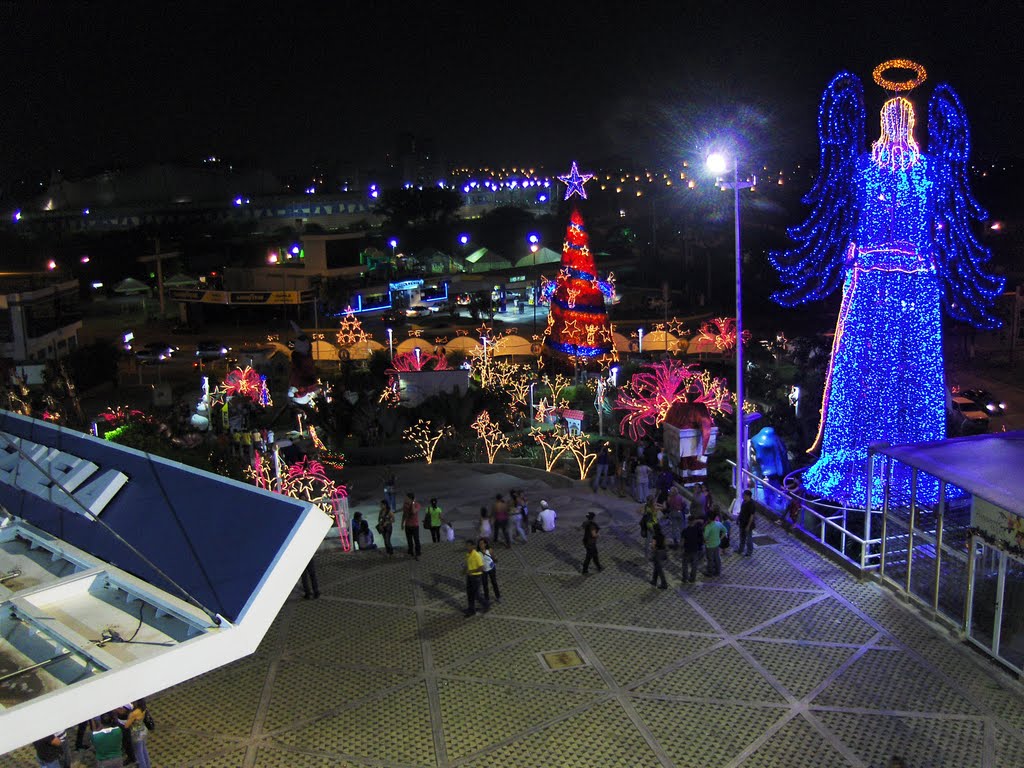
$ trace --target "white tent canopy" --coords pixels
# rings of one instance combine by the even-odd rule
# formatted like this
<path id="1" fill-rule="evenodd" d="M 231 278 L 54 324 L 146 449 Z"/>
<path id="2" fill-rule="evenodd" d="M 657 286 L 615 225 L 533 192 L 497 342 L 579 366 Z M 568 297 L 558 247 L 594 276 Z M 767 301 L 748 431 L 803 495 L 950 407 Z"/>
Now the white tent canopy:
<path id="1" fill-rule="evenodd" d="M 540 247 L 536 253 L 529 253 L 517 260 L 515 267 L 520 268 L 553 263 L 560 263 L 562 258 L 561 254 L 545 247 Z"/>
<path id="2" fill-rule="evenodd" d="M 152 292 L 149 286 L 134 278 L 128 277 L 116 284 L 112 290 L 119 295 L 129 295 L 144 294 L 148 295 Z"/>

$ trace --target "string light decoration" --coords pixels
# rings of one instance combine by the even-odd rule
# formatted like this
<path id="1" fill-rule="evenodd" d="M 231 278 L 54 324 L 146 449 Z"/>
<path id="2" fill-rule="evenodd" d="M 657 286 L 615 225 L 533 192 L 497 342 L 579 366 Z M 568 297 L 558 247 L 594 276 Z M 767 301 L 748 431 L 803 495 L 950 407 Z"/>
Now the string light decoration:
<path id="1" fill-rule="evenodd" d="M 221 392 L 228 397 L 239 396 L 264 407 L 269 407 L 273 405 L 266 383 L 266 378 L 253 368 L 247 366 L 246 368 L 235 368 L 226 375 Z"/>
<path id="2" fill-rule="evenodd" d="M 566 357 L 575 362 L 589 362 L 614 354 L 604 296 L 596 277 L 596 270 L 582 216 L 574 208 L 566 232 L 561 263 L 562 267 L 554 284 L 545 336 L 545 348 L 548 352 Z"/>
<path id="3" fill-rule="evenodd" d="M 569 448 L 568 441 L 569 435 L 563 426 L 557 426 L 553 429 L 547 430 L 532 426 L 529 433 L 541 449 L 546 471 L 552 472 L 557 463 Z"/>
<path id="4" fill-rule="evenodd" d="M 683 364 L 676 360 L 666 360 L 643 366 L 643 370 L 633 375 L 630 381 L 619 389 L 614 409 L 626 412 L 620 422 L 620 434 L 629 433 L 631 440 L 638 441 L 663 423 L 671 407 L 678 402 L 690 401 L 703 403 L 714 416 L 734 413 L 735 396 L 727 389 L 724 379 L 714 377 L 694 364 Z"/>
<path id="5" fill-rule="evenodd" d="M 713 342 L 716 348 L 724 352 L 736 348 L 737 335 L 736 328 L 736 318 L 719 317 L 704 322 L 699 329 L 699 339 Z M 749 343 L 752 334 L 747 330 L 743 331 L 743 341 L 744 345 Z"/>
<path id="6" fill-rule="evenodd" d="M 354 310 L 350 307 L 345 308 L 336 337 L 337 342 L 340 347 L 348 347 L 360 343 L 364 343 L 372 339 L 372 336 L 363 329 L 360 319 L 355 315 Z"/>
<path id="7" fill-rule="evenodd" d="M 274 471 L 272 462 L 266 459 L 261 452 L 256 452 L 252 466 L 245 469 L 245 476 L 255 485 L 266 490 L 309 502 L 315 505 L 328 515 L 334 517 L 334 499 L 347 498 L 348 494 L 346 485 L 336 483 L 328 477 L 322 464 L 318 461 L 306 458 L 290 466 L 278 457 L 280 487 L 278 491 L 278 476 Z"/>
<path id="8" fill-rule="evenodd" d="M 503 449 L 510 450 L 511 442 L 508 436 L 504 434 L 499 424 L 492 421 L 488 411 L 484 409 L 470 426 L 477 434 L 479 439 L 483 441 L 486 454 L 488 458 L 488 463 L 493 464 L 497 453 Z"/>
<path id="9" fill-rule="evenodd" d="M 561 407 L 566 406 L 569 404 L 563 397 L 564 390 L 571 384 L 571 379 L 565 374 L 558 373 L 552 376 L 551 374 L 545 375 L 544 379 L 550 391 L 552 407 Z"/>
<path id="10" fill-rule="evenodd" d="M 567 188 L 565 193 L 564 200 L 568 200 L 574 195 L 579 195 L 583 200 L 587 199 L 587 194 L 584 187 L 585 183 L 594 178 L 593 174 L 579 174 L 577 163 L 573 160 L 569 173 L 561 176 L 557 176 L 558 180 L 565 184 Z"/>
<path id="11" fill-rule="evenodd" d="M 343 453 L 329 449 L 319 436 L 318 432 L 315 425 L 310 424 L 308 429 L 313 445 L 317 452 L 318 458 L 323 464 L 335 470 L 339 471 L 344 468 L 345 457 Z"/>
<path id="12" fill-rule="evenodd" d="M 586 433 L 578 432 L 574 432 L 567 435 L 565 439 L 567 447 L 576 461 L 580 479 L 583 480 L 587 477 L 597 458 L 597 452 L 590 450 L 591 445 L 589 437 Z"/>
<path id="13" fill-rule="evenodd" d="M 450 426 L 434 429 L 431 420 L 418 419 L 417 423 L 405 429 L 403 433 L 404 438 L 414 443 L 420 450 L 419 456 L 423 457 L 428 465 L 432 463 L 434 454 L 437 446 L 441 440 L 452 436 L 454 432 Z"/>
<path id="14" fill-rule="evenodd" d="M 968 178 L 970 142 L 968 122 L 961 101 L 949 85 L 937 85 L 928 103 L 928 154 L 920 153 L 913 135 L 915 117 L 912 103 L 900 96 L 886 101 L 881 108 L 881 137 L 866 153 L 863 85 L 857 76 L 843 71 L 832 80 L 823 94 L 818 116 L 821 150 L 818 177 L 804 201 L 812 208 L 805 222 L 787 231 L 795 246 L 769 255 L 784 287 L 773 298 L 786 306 L 823 299 L 842 285 L 843 295 L 826 379 L 819 432 L 812 449 L 821 457 L 802 477 L 806 489 L 819 496 L 851 506 L 864 506 L 868 498 L 867 445 L 877 441 L 903 445 L 945 438 L 944 373 L 940 311 L 985 330 L 1000 325 L 991 309 L 1005 282 L 985 270 L 991 254 L 974 236 L 971 227 L 988 216 L 972 195 Z M 900 504 L 910 500 L 910 470 L 899 464 L 889 483 L 890 502 Z M 920 499 L 937 498 L 937 480 L 923 474 L 917 487 Z M 882 478 L 873 478 L 871 496 L 877 504 L 882 500 Z"/>
<path id="15" fill-rule="evenodd" d="M 892 92 L 900 92 L 909 91 L 923 84 L 928 77 L 925 68 L 920 64 L 907 59 L 892 59 L 878 65 L 873 71 L 872 75 L 875 82 L 881 87 Z M 902 81 L 894 81 L 885 77 L 885 73 L 893 69 L 898 69 L 914 71 L 915 77 Z"/>

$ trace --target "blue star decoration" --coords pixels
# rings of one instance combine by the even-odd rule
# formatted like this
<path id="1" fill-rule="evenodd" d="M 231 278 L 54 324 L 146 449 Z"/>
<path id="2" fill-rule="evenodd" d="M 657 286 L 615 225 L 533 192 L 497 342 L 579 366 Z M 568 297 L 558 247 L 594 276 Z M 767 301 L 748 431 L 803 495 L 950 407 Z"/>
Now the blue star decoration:
<path id="1" fill-rule="evenodd" d="M 587 195 L 584 188 L 585 183 L 594 178 L 594 174 L 580 174 L 578 170 L 577 163 L 573 160 L 570 171 L 567 175 L 557 176 L 558 180 L 564 183 L 567 187 L 564 200 L 570 199 L 574 194 L 578 194 L 582 199 L 587 199 Z"/>

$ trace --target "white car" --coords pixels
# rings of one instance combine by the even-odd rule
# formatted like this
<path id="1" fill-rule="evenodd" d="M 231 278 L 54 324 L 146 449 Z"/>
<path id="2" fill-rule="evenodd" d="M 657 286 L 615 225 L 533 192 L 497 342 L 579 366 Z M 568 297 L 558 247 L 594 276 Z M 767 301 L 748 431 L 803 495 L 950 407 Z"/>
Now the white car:
<path id="1" fill-rule="evenodd" d="M 432 308 L 425 305 L 417 305 L 405 309 L 405 313 L 406 317 L 413 318 L 429 317 L 433 312 Z"/>

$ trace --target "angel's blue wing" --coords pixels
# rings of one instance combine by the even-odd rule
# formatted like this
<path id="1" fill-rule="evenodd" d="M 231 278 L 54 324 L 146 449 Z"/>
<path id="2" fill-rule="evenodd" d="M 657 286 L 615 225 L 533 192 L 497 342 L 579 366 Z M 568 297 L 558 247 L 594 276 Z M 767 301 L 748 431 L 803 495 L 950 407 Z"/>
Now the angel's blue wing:
<path id="1" fill-rule="evenodd" d="M 788 235 L 795 244 L 791 249 L 770 252 L 769 257 L 785 287 L 774 294 L 773 299 L 786 307 L 823 298 L 833 292 L 842 281 L 846 251 L 854 237 L 857 221 L 855 175 L 858 158 L 865 148 L 865 112 L 862 82 L 855 74 L 843 72 L 834 77 L 824 92 L 819 109 L 820 163 L 813 189 L 802 199 L 812 210 L 803 224 L 788 229 Z"/>
<path id="2" fill-rule="evenodd" d="M 969 322 L 980 328 L 993 329 L 1002 323 L 992 312 L 994 299 L 1003 291 L 1005 279 L 986 272 L 985 267 L 991 256 L 990 250 L 978 242 L 971 229 L 972 222 L 986 220 L 987 214 L 972 195 L 968 176 L 970 144 L 969 127 L 964 109 L 955 91 L 945 83 L 936 87 L 929 103 L 929 139 L 930 174 L 933 185 L 935 226 L 934 237 L 934 255 L 943 290 L 944 303 L 948 314 L 958 320 Z"/>

